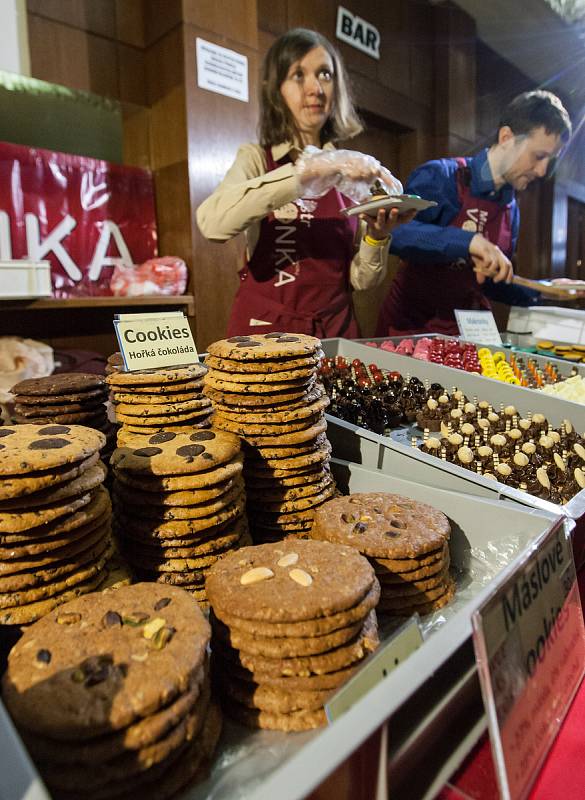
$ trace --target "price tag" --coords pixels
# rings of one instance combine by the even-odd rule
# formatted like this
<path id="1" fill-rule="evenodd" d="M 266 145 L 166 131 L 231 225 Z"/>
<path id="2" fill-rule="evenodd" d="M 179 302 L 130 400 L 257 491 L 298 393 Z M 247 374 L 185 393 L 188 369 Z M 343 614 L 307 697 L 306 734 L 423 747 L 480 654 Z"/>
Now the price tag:
<path id="1" fill-rule="evenodd" d="M 461 337 L 466 340 L 487 345 L 502 346 L 502 341 L 492 312 L 485 310 L 480 311 L 455 309 L 455 315 Z"/>
<path id="2" fill-rule="evenodd" d="M 553 742 L 584 673 L 585 665 L 585 632 L 569 532 L 560 522 L 534 546 L 514 572 L 472 616 L 473 638 L 501 797 L 507 800 L 520 800 L 526 797 Z"/>
<path id="3" fill-rule="evenodd" d="M 114 320 L 114 326 L 124 363 L 125 370 L 129 372 L 148 369 L 158 369 L 192 364 L 198 362 L 198 355 L 188 320 L 182 312 L 161 312 L 142 314 L 120 314 Z"/>
<path id="4" fill-rule="evenodd" d="M 359 670 L 331 699 L 325 706 L 325 710 L 329 723 L 333 722 L 358 701 L 412 653 L 422 645 L 423 639 L 420 629 L 418 615 L 415 615 L 402 625 L 397 631 L 386 643 L 367 659 L 366 663 Z"/>

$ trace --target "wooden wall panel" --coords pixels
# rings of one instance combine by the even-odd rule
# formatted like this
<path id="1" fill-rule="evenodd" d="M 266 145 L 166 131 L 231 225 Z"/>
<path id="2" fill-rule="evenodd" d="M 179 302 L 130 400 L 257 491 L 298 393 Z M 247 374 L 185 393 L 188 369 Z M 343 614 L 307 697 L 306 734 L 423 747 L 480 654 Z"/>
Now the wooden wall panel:
<path id="1" fill-rule="evenodd" d="M 137 48 L 144 48 L 146 44 L 145 31 L 145 10 L 143 0 L 115 0 L 116 39 L 121 42 Z"/>
<path id="2" fill-rule="evenodd" d="M 288 4 L 287 0 L 257 0 L 257 11 L 258 27 L 260 32 L 265 31 L 277 36 L 285 32 L 289 28 L 288 21 Z"/>
<path id="3" fill-rule="evenodd" d="M 144 0 L 144 27 L 145 43 L 148 47 L 162 37 L 171 30 L 181 24 L 182 20 L 182 4 L 181 0 Z"/>
<path id="4" fill-rule="evenodd" d="M 212 34 L 217 41 L 227 40 L 255 49 L 258 45 L 257 31 L 258 27 L 256 0 L 238 0 L 237 4 L 230 0 L 183 0 L 183 20 L 186 25 L 190 25 Z"/>
<path id="5" fill-rule="evenodd" d="M 182 85 L 185 81 L 185 72 L 183 42 L 183 36 L 181 26 L 177 26 L 160 38 L 146 50 L 146 81 L 148 89 L 148 104 L 151 105 L 163 97 L 174 87 Z"/>
<path id="6" fill-rule="evenodd" d="M 393 91 L 406 96 L 410 95 L 411 77 L 410 52 L 412 48 L 411 32 L 408 28 L 407 21 L 408 0 L 397 0 L 397 2 L 382 4 L 378 10 L 376 23 L 381 33 L 380 61 L 378 67 L 378 81 Z"/>
<path id="7" fill-rule="evenodd" d="M 29 15 L 28 23 L 31 58 L 31 72 L 33 77 L 74 88 L 93 92 L 108 97 L 119 97 L 116 46 L 115 42 L 70 26 L 35 15 Z"/>
<path id="8" fill-rule="evenodd" d="M 185 87 L 181 85 L 173 88 L 163 97 L 152 105 L 150 112 L 150 155 L 152 168 L 156 169 L 185 161 L 188 150 L 188 134 L 187 125 Z"/>
<path id="9" fill-rule="evenodd" d="M 108 38 L 116 38 L 115 0 L 27 0 L 27 10 L 29 14 L 33 14 Z"/>
<path id="10" fill-rule="evenodd" d="M 233 161 L 239 146 L 246 141 L 256 141 L 256 128 L 258 111 L 256 93 L 251 85 L 250 103 L 246 103 L 198 88 L 196 80 L 196 36 L 211 39 L 209 33 L 190 25 L 185 25 L 184 30 L 186 87 L 189 140 L 189 162 L 193 241 L 192 271 L 194 292 L 196 299 L 196 326 L 198 347 L 202 348 L 224 335 L 232 299 L 237 286 L 237 272 L 242 264 L 244 246 L 242 236 L 231 242 L 221 245 L 211 243 L 203 239 L 196 226 L 195 211 L 200 202 L 214 190 Z M 256 50 L 249 49 L 235 42 L 221 40 L 216 42 L 248 56 L 249 76 L 257 75 L 258 59 Z"/>
<path id="11" fill-rule="evenodd" d="M 121 43 L 116 43 L 116 48 L 118 72 L 118 98 L 124 103 L 145 106 L 148 101 L 147 88 L 145 79 L 146 63 L 144 50 Z"/>
<path id="12" fill-rule="evenodd" d="M 191 213 L 189 187 L 189 169 L 187 159 L 154 171 L 157 218 L 159 233 L 159 250 L 160 254 L 180 256 L 188 265 L 192 264 L 192 242 L 190 220 Z"/>

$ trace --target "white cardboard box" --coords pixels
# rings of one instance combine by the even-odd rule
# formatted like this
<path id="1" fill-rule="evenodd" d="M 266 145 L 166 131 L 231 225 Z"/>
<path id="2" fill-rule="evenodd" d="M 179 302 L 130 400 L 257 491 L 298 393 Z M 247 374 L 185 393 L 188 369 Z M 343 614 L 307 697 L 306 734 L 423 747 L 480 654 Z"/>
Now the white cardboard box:
<path id="1" fill-rule="evenodd" d="M 0 264 L 0 299 L 22 299 L 42 297 L 50 297 L 52 293 L 50 265 L 48 260 L 42 260 L 37 262 L 21 260 L 2 260 Z"/>

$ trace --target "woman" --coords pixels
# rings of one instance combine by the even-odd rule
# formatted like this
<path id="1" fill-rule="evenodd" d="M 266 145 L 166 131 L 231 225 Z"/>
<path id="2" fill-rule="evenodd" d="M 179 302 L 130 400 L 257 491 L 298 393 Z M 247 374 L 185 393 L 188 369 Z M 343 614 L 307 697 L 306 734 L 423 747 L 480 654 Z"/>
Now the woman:
<path id="1" fill-rule="evenodd" d="M 240 272 L 240 286 L 233 305 L 228 328 L 228 336 L 277 330 L 314 334 L 321 337 L 359 336 L 349 288 L 364 289 L 377 285 L 385 275 L 390 231 L 398 222 L 398 213 L 380 210 L 375 217 L 362 218 L 362 223 L 339 212 L 353 202 L 341 192 L 348 192 L 356 199 L 365 198 L 372 183 L 380 179 L 391 193 L 402 193 L 401 184 L 376 160 L 359 152 L 336 150 L 333 142 L 355 136 L 362 128 L 349 96 L 345 70 L 336 49 L 319 33 L 303 29 L 293 29 L 274 42 L 263 62 L 259 145 L 249 144 L 240 148 L 235 161 L 217 190 L 197 210 L 197 220 L 202 233 L 212 241 L 223 242 L 244 231 L 246 235 L 246 264 Z"/>

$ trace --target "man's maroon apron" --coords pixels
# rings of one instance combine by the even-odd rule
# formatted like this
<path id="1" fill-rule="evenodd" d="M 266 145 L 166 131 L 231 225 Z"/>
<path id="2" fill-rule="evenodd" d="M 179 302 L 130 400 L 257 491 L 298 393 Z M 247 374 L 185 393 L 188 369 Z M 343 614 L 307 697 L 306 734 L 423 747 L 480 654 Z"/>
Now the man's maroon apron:
<path id="1" fill-rule="evenodd" d="M 490 304 L 476 280 L 470 259 L 462 259 L 456 263 L 446 264 L 419 264 L 402 261 L 380 312 L 376 336 L 408 335 L 435 332 L 447 335 L 460 335 L 453 309 L 490 309 Z M 458 158 L 456 177 L 461 210 L 449 225 L 480 233 L 510 257 L 512 253 L 511 205 L 503 206 L 494 201 L 474 197 L 470 190 L 471 173 L 464 158 Z"/>
<path id="2" fill-rule="evenodd" d="M 240 272 L 240 285 L 232 308 L 228 329 L 228 336 L 244 334 L 282 331 L 311 334 L 321 338 L 343 336 L 351 339 L 360 335 L 354 314 L 349 280 L 350 266 L 353 258 L 357 220 L 340 215 L 340 209 L 351 205 L 351 201 L 332 188 L 324 197 L 313 200 L 300 199 L 270 213 L 262 220 L 259 239 L 251 259 Z M 281 165 L 273 160 L 271 152 L 266 148 L 267 172 Z"/>

